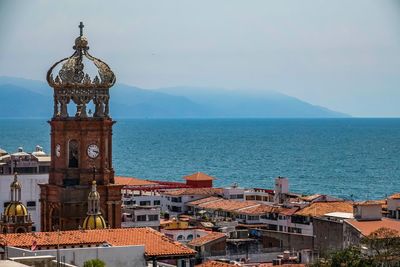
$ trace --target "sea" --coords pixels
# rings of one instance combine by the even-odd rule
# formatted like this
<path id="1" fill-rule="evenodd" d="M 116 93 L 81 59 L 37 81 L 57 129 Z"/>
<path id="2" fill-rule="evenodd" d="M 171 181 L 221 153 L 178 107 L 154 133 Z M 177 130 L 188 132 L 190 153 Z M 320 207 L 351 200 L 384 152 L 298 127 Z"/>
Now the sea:
<path id="1" fill-rule="evenodd" d="M 343 119 L 117 119 L 113 130 L 113 165 L 117 175 L 134 177 L 153 180 L 183 181 L 182 177 L 199 171 L 215 177 L 214 185 L 224 187 L 237 184 L 241 187 L 273 188 L 275 176 L 289 177 L 290 191 L 302 194 L 327 194 L 351 200 L 380 199 L 400 190 L 400 119 L 367 119 L 345 118 Z M 41 145 L 48 153 L 50 145 L 50 128 L 46 119 L 0 119 L 0 148 L 13 153 L 20 145 L 28 152 L 33 151 L 36 145 Z"/>

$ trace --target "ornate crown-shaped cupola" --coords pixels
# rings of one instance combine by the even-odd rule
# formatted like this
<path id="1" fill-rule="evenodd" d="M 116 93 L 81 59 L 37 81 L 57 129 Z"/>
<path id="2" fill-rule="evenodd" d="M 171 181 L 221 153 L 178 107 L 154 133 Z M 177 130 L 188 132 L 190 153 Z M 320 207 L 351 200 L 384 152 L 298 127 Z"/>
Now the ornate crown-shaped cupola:
<path id="1" fill-rule="evenodd" d="M 57 62 L 51 67 L 47 73 L 47 81 L 50 86 L 54 88 L 54 112 L 53 117 L 65 118 L 69 117 L 67 106 L 71 100 L 76 104 L 76 112 L 75 117 L 88 118 L 87 105 L 92 100 L 95 107 L 95 111 L 93 117 L 109 117 L 109 88 L 113 86 L 116 80 L 114 73 L 106 63 L 88 53 L 89 48 L 87 38 L 83 36 L 83 23 L 81 22 L 79 26 L 80 30 L 80 36 L 75 39 L 74 52 L 72 56 L 63 59 Z M 98 70 L 94 77 L 89 74 L 92 69 Z"/>

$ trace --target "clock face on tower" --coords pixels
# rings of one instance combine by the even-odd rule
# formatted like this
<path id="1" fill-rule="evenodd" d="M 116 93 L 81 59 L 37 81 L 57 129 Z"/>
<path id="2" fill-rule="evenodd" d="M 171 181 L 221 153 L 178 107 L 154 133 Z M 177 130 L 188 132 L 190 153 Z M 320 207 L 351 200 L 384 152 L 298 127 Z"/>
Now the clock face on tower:
<path id="1" fill-rule="evenodd" d="M 56 156 L 59 157 L 60 157 L 61 153 L 61 148 L 60 144 L 57 144 L 56 146 L 55 153 L 56 151 Z"/>
<path id="2" fill-rule="evenodd" d="M 97 145 L 95 144 L 90 144 L 87 149 L 87 154 L 90 158 L 94 159 L 98 157 L 100 153 L 100 151 Z"/>

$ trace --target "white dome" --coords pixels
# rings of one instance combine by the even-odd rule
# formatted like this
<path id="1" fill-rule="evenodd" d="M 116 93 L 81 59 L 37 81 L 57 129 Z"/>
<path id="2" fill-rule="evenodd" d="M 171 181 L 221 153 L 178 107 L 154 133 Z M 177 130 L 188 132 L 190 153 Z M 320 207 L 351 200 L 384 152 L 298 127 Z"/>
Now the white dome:
<path id="1" fill-rule="evenodd" d="M 46 156 L 46 153 L 44 152 L 42 147 L 38 145 L 37 145 L 34 152 L 32 152 L 32 155 L 37 156 Z"/>

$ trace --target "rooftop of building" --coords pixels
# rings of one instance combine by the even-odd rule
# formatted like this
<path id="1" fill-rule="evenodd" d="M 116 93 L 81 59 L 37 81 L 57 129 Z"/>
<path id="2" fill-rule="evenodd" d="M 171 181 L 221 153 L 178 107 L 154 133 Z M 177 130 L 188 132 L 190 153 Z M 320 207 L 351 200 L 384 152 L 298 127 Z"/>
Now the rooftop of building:
<path id="1" fill-rule="evenodd" d="M 207 261 L 199 265 L 196 265 L 196 267 L 304 267 L 307 265 L 303 264 L 289 264 L 273 265 L 273 263 L 253 263 L 247 264 L 233 263 L 229 263 L 220 261 L 210 260 L 212 261 Z"/>
<path id="2" fill-rule="evenodd" d="M 235 211 L 240 210 L 244 208 L 248 208 L 261 205 L 261 204 L 258 203 L 253 201 L 243 201 L 229 200 L 221 198 L 220 197 L 217 201 L 215 198 L 209 198 L 208 197 L 209 201 L 204 201 L 199 204 L 192 204 L 197 202 L 196 201 L 190 202 L 189 201 L 188 205 L 195 206 L 198 208 L 202 209 L 230 211 Z"/>
<path id="3" fill-rule="evenodd" d="M 221 195 L 222 193 L 222 189 L 220 188 L 181 188 L 183 189 L 170 190 L 163 192 L 164 195 L 173 196 L 196 195 L 210 196 L 217 195 Z"/>
<path id="4" fill-rule="evenodd" d="M 363 236 L 367 236 L 379 229 L 382 228 L 386 228 L 397 231 L 400 235 L 400 221 L 398 220 L 391 219 L 387 218 L 383 218 L 380 220 L 376 220 L 364 221 L 352 219 L 345 220 L 347 223 L 351 225 L 360 232 Z"/>
<path id="5" fill-rule="evenodd" d="M 133 177 L 127 177 L 119 176 L 115 176 L 115 183 L 118 184 L 126 186 L 149 186 L 158 185 L 158 183 L 146 180 Z"/>
<path id="6" fill-rule="evenodd" d="M 213 177 L 201 172 L 199 172 L 189 175 L 182 177 L 187 181 L 211 181 L 217 179 Z"/>
<path id="7" fill-rule="evenodd" d="M 322 196 L 321 194 L 312 194 L 314 195 L 310 195 L 301 197 L 299 198 L 304 201 L 311 202 L 318 198 Z"/>
<path id="8" fill-rule="evenodd" d="M 30 248 L 35 240 L 38 248 L 45 247 L 56 246 L 59 241 L 60 246 L 101 245 L 106 243 L 112 246 L 121 246 L 144 245 L 146 256 L 153 257 L 194 255 L 196 252 L 177 242 L 173 241 L 161 233 L 150 228 L 123 228 L 119 229 L 78 230 L 55 232 L 38 232 L 34 233 L 0 234 L 0 239 L 6 240 L 9 246 L 25 248 Z"/>
<path id="9" fill-rule="evenodd" d="M 337 212 L 353 213 L 353 204 L 352 202 L 342 201 L 330 201 L 328 202 L 315 202 L 303 208 L 296 212 L 295 211 L 295 215 L 301 216 L 312 217 L 321 217 L 328 213 Z"/>
<path id="10" fill-rule="evenodd" d="M 400 199 L 400 193 L 396 193 L 391 195 L 387 198 L 392 199 Z"/>
<path id="11" fill-rule="evenodd" d="M 203 198 L 193 201 L 192 201 L 187 204 L 193 205 L 197 205 L 205 203 L 207 203 L 215 201 L 220 201 L 221 199 L 221 197 L 217 197 L 211 196 L 212 197 L 207 197 Z"/>
<path id="12" fill-rule="evenodd" d="M 353 213 L 351 212 L 352 213 L 346 212 L 331 212 L 324 215 L 324 216 L 336 218 L 341 219 L 353 219 L 354 217 Z"/>
<path id="13" fill-rule="evenodd" d="M 282 207 L 260 204 L 261 205 L 249 207 L 241 209 L 240 212 L 241 214 L 256 215 L 260 215 L 268 213 L 279 213 L 287 209 Z"/>
<path id="14" fill-rule="evenodd" d="M 366 206 L 381 205 L 383 204 L 383 202 L 378 200 L 366 200 L 364 201 L 355 202 L 354 205 L 356 206 Z"/>
<path id="15" fill-rule="evenodd" d="M 210 232 L 210 233 L 204 236 L 197 238 L 194 239 L 188 243 L 188 245 L 193 247 L 198 246 L 202 246 L 206 244 L 223 238 L 227 238 L 227 236 L 225 233 L 217 232 Z"/>
<path id="16" fill-rule="evenodd" d="M 35 160 L 41 163 L 46 163 L 51 161 L 51 159 L 50 155 L 46 154 L 43 149 L 42 147 L 37 145 L 35 149 L 35 151 L 31 152 L 27 153 L 29 152 L 24 151 L 22 147 L 19 147 L 16 152 L 12 153 L 8 153 L 4 150 L 0 149 L 0 161 L 3 161 L 3 163 L 14 164 L 13 160 L 17 160 L 22 162 Z"/>
<path id="17" fill-rule="evenodd" d="M 237 267 L 237 265 L 229 263 L 225 263 L 225 262 L 210 260 L 212 261 L 207 261 L 201 264 L 195 266 L 198 267 Z"/>

